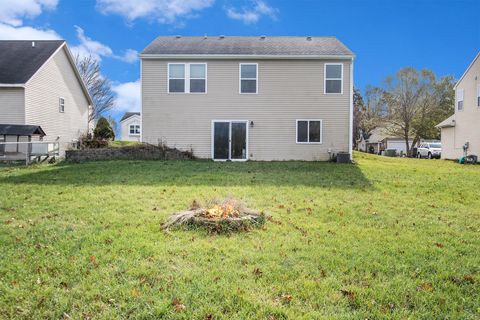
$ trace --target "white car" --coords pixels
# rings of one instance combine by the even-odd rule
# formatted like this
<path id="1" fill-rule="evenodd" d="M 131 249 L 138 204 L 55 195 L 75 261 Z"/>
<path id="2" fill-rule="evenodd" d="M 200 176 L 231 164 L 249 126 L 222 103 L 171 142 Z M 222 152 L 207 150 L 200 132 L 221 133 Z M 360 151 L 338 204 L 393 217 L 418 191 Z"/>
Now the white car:
<path id="1" fill-rule="evenodd" d="M 435 158 L 440 158 L 441 156 L 441 143 L 435 142 L 433 143 L 423 143 L 418 147 L 417 152 L 417 158 L 426 158 L 430 159 Z"/>

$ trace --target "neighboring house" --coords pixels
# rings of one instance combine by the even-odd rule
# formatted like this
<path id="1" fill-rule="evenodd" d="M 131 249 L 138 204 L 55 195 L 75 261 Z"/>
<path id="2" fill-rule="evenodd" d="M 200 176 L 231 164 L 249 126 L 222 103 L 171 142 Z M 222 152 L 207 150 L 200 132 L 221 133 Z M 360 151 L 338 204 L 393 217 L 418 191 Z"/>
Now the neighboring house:
<path id="1" fill-rule="evenodd" d="M 238 161 L 253 160 L 328 160 L 330 153 L 347 152 L 351 154 L 352 142 L 353 53 L 335 37 L 178 37 L 158 37 L 141 53 L 142 105 L 142 141 L 156 144 L 161 143 L 183 150 L 192 150 L 196 157 Z"/>
<path id="2" fill-rule="evenodd" d="M 464 154 L 463 147 L 468 141 L 468 154 L 472 154 L 480 156 L 480 51 L 455 86 L 455 113 L 453 115 L 436 126 L 441 129 L 442 154 L 442 158 L 447 159 L 456 159 L 460 157 Z"/>
<path id="3" fill-rule="evenodd" d="M 42 140 L 58 141 L 60 145 L 60 154 L 82 135 L 88 131 L 88 116 L 92 103 L 91 99 L 75 65 L 74 60 L 65 42 L 61 40 L 53 41 L 0 41 L 0 125 L 16 125 L 20 133 L 23 125 L 27 130 L 31 126 L 39 126 L 45 135 Z M 9 141 L 9 136 L 1 134 L 0 141 Z"/>
<path id="4" fill-rule="evenodd" d="M 406 146 L 405 139 L 401 137 L 396 137 L 391 135 L 386 128 L 382 127 L 376 127 L 369 135 L 361 133 L 361 138 L 357 141 L 358 149 L 362 151 L 370 153 L 379 154 L 388 149 L 395 149 L 398 156 L 399 155 L 406 154 Z M 413 139 L 409 139 L 409 145 L 411 146 L 413 142 Z"/>
<path id="5" fill-rule="evenodd" d="M 140 112 L 126 112 L 120 121 L 121 127 L 121 140 L 126 141 L 141 141 L 141 119 Z"/>

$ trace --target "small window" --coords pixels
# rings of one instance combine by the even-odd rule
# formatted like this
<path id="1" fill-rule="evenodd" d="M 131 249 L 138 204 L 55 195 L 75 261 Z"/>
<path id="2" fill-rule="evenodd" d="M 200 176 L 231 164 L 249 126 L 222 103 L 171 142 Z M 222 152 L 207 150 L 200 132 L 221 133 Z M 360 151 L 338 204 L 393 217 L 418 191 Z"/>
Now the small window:
<path id="1" fill-rule="evenodd" d="M 297 143 L 322 143 L 322 120 L 297 120 Z"/>
<path id="2" fill-rule="evenodd" d="M 205 93 L 206 91 L 206 65 L 204 64 L 190 64 L 190 88 L 189 92 L 192 93 Z"/>
<path id="3" fill-rule="evenodd" d="M 463 89 L 459 89 L 457 92 L 457 110 L 459 111 L 463 111 L 464 103 L 464 91 Z"/>
<path id="4" fill-rule="evenodd" d="M 325 64 L 325 94 L 343 94 L 343 64 Z"/>
<path id="5" fill-rule="evenodd" d="M 480 83 L 477 87 L 477 107 L 480 107 Z"/>
<path id="6" fill-rule="evenodd" d="M 139 135 L 140 133 L 140 125 L 133 124 L 129 126 L 129 133 L 132 135 Z"/>
<path id="7" fill-rule="evenodd" d="M 63 98 L 59 98 L 59 112 L 64 113 L 65 111 L 65 99 Z"/>
<path id="8" fill-rule="evenodd" d="M 169 67 L 169 92 L 172 93 L 184 93 L 185 91 L 185 64 L 170 64 Z"/>
<path id="9" fill-rule="evenodd" d="M 256 94 L 258 87 L 258 64 L 240 64 L 240 94 Z"/>

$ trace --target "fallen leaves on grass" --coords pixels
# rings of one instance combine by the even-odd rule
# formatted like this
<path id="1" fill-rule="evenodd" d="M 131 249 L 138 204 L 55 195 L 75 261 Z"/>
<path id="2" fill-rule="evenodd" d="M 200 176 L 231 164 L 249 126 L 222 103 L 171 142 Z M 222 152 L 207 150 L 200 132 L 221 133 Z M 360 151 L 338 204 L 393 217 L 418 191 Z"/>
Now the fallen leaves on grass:
<path id="1" fill-rule="evenodd" d="M 355 293 L 352 291 L 344 289 L 341 289 L 340 291 L 344 297 L 346 297 L 350 300 L 352 301 L 355 300 Z"/>
<path id="2" fill-rule="evenodd" d="M 435 245 L 439 248 L 444 248 L 444 244 L 440 243 L 435 243 Z"/>
<path id="3" fill-rule="evenodd" d="M 253 270 L 253 274 L 256 275 L 254 276 L 258 278 L 262 276 L 263 272 L 258 268 L 256 268 Z"/>
<path id="4" fill-rule="evenodd" d="M 418 288 L 418 290 L 425 291 L 433 291 L 433 287 L 432 283 L 421 283 Z"/>
<path id="5" fill-rule="evenodd" d="M 176 312 L 182 312 L 186 310 L 186 306 L 182 303 L 180 299 L 176 298 L 175 297 L 172 301 L 172 305 L 174 308 Z"/>

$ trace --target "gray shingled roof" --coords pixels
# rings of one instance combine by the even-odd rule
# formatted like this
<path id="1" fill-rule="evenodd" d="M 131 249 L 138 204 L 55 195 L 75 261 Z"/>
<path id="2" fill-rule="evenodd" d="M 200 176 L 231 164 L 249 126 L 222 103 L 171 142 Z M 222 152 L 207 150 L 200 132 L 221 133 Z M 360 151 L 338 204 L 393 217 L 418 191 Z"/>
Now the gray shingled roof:
<path id="1" fill-rule="evenodd" d="M 129 118 L 134 115 L 140 115 L 140 112 L 126 112 L 123 116 L 120 121 L 122 121 Z"/>
<path id="2" fill-rule="evenodd" d="M 218 37 L 220 36 L 208 37 L 195 37 L 189 36 L 185 37 L 159 36 L 141 53 L 145 55 L 151 54 L 170 55 L 258 55 L 281 56 L 336 56 L 340 55 L 345 56 L 353 56 L 354 54 L 342 43 L 336 37 L 295 37 L 291 36 L 273 37 L 256 37 L 234 36 Z"/>
<path id="3" fill-rule="evenodd" d="M 54 40 L 34 41 L 35 46 L 32 46 L 32 41 L 8 41 L 4 40 L 0 42 L 0 84 L 25 84 L 33 75 L 45 62 L 64 42 L 63 40 Z"/>
<path id="4" fill-rule="evenodd" d="M 35 135 L 44 136 L 46 135 L 42 128 L 40 126 L 32 125 L 16 125 L 4 124 L 0 124 L 0 135 L 30 136 Z"/>

